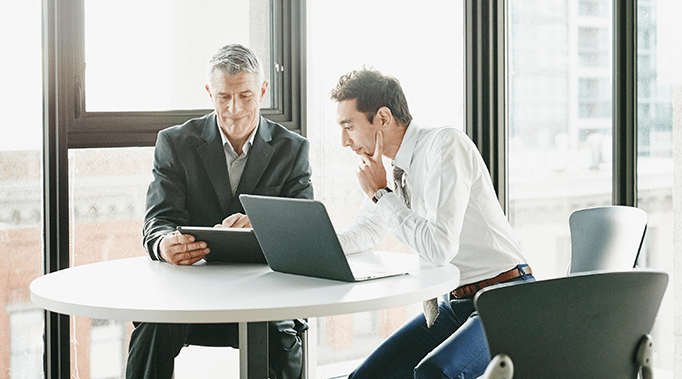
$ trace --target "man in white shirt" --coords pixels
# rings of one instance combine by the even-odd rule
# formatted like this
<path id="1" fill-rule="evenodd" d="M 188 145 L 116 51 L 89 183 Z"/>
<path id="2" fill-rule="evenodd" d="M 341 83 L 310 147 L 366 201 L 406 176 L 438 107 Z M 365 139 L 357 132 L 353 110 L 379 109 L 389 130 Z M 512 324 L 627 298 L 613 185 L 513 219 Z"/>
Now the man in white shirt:
<path id="1" fill-rule="evenodd" d="M 362 159 L 357 171 L 360 186 L 368 197 L 352 224 L 339 232 L 339 238 L 346 254 L 368 250 L 379 244 L 388 232 L 392 231 L 399 240 L 435 265 L 454 264 L 460 269 L 462 285 L 448 294 L 449 301 L 438 305 L 433 301 L 425 302 L 425 313 L 410 321 L 390 337 L 351 374 L 350 378 L 473 378 L 483 374 L 490 357 L 481 323 L 473 307 L 473 297 L 478 289 L 503 282 L 534 280 L 497 198 L 486 166 L 474 144 L 464 133 L 454 127 L 425 128 L 413 122 L 401 86 L 396 79 L 373 70 L 363 69 L 343 76 L 332 93 L 332 99 L 338 102 L 337 123 L 342 127 L 342 144 L 352 149 Z M 393 160 L 393 183 L 389 184 L 381 156 Z"/>

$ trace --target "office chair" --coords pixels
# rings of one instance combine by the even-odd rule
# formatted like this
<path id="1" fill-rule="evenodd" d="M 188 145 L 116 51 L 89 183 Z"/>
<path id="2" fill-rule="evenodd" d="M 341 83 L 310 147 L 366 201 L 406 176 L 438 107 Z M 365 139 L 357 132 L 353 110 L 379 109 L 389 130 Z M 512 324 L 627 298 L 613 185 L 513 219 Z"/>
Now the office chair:
<path id="1" fill-rule="evenodd" d="M 652 377 L 650 364 L 652 341 L 648 334 L 652 327 L 668 282 L 668 275 L 663 272 L 633 270 L 621 272 L 586 273 L 554 279 L 490 287 L 478 292 L 474 301 L 484 327 L 493 359 L 481 379 L 557 379 L 570 378 L 593 379 L 614 378 L 637 378 L 639 371 L 644 379 Z"/>
<path id="2" fill-rule="evenodd" d="M 647 226 L 647 213 L 639 208 L 623 206 L 605 206 L 575 210 L 569 217 L 569 223 L 571 239 L 571 261 L 569 269 L 569 273 L 592 271 L 607 271 L 627 270 L 635 267 L 644 238 Z"/>

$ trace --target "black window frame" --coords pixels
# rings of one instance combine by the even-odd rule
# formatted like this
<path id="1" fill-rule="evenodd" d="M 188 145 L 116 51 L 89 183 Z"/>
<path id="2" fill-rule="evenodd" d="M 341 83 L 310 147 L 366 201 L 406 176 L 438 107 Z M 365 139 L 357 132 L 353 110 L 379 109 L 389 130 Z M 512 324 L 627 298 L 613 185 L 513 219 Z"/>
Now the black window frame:
<path id="1" fill-rule="evenodd" d="M 76 111 L 75 49 L 65 41 L 73 41 L 74 26 L 78 19 L 76 10 L 83 0 L 42 0 L 43 22 L 44 141 L 43 146 L 44 200 L 44 274 L 69 267 L 68 180 L 68 148 L 153 146 L 157 131 L 166 126 L 179 123 L 195 115 L 181 112 L 142 112 L 112 115 L 97 113 L 82 115 Z M 507 186 L 508 174 L 507 153 L 506 32 L 507 0 L 465 0 L 467 131 L 479 148 L 490 169 L 501 204 L 507 209 Z M 612 204 L 636 206 L 637 106 L 637 97 L 636 0 L 613 1 L 614 44 L 613 61 L 613 193 Z M 266 116 L 305 135 L 305 0 L 271 0 L 281 6 L 282 26 L 291 32 L 281 34 L 279 43 L 288 48 L 281 58 L 285 61 L 281 88 L 287 88 L 278 111 Z M 70 378 L 69 316 L 46 312 L 44 372 L 47 379 Z"/>
<path id="2" fill-rule="evenodd" d="M 199 117 L 213 111 L 209 109 L 154 111 L 88 112 L 85 108 L 85 56 L 84 41 L 85 37 L 84 0 L 66 0 L 54 3 L 55 11 L 63 16 L 55 20 L 54 31 L 59 37 L 57 41 L 60 54 L 60 62 L 56 62 L 55 72 L 59 81 L 60 93 L 56 100 L 56 107 L 64 113 L 66 124 L 67 148 L 85 148 L 154 146 L 158 131 L 169 126 L 180 124 L 191 118 Z M 304 131 L 302 113 L 305 99 L 301 96 L 302 58 L 301 54 L 303 41 L 301 31 L 295 29 L 297 25 L 301 25 L 301 11 L 302 3 L 298 0 L 270 0 L 272 72 L 270 88 L 273 92 L 272 107 L 260 109 L 265 117 L 299 133 Z"/>
<path id="3" fill-rule="evenodd" d="M 508 214 L 509 201 L 508 194 L 508 104 L 506 60 L 508 53 L 506 49 L 508 34 L 506 27 L 508 0 L 465 0 L 466 78 L 466 131 L 478 147 L 490 171 L 494 187 L 504 211 Z M 611 110 L 612 118 L 612 145 L 613 157 L 612 180 L 612 205 L 637 206 L 637 4 L 637 0 L 611 0 L 613 32 L 612 80 L 613 86 Z"/>
<path id="4" fill-rule="evenodd" d="M 69 267 L 69 208 L 68 149 L 87 148 L 141 147 L 154 146 L 158 131 L 168 126 L 180 124 L 190 118 L 206 114 L 212 110 L 153 112 L 84 112 L 82 105 L 82 91 L 84 59 L 84 0 L 42 0 L 43 130 L 43 273 L 47 274 Z M 305 0 L 270 0 L 273 23 L 272 34 L 275 75 L 271 80 L 276 91 L 273 107 L 260 110 L 264 116 L 296 132 L 305 135 L 305 39 Z M 44 375 L 45 379 L 70 378 L 70 316 L 45 311 L 44 358 Z"/>

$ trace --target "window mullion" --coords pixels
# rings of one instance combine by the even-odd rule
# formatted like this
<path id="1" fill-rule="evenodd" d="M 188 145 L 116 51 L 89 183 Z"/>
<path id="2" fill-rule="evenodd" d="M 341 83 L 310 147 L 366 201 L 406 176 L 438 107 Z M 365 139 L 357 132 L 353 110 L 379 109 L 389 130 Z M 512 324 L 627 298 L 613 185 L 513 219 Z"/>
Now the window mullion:
<path id="1" fill-rule="evenodd" d="M 624 0 L 622 1 L 613 1 L 613 101 L 612 109 L 613 115 L 613 182 L 612 201 L 614 205 L 636 206 L 637 188 L 637 25 L 637 0 Z"/>
<path id="2" fill-rule="evenodd" d="M 66 141 L 66 125 L 69 121 L 68 112 L 59 103 L 58 98 L 68 93 L 65 89 L 68 85 L 64 83 L 64 66 L 68 66 L 68 53 L 61 49 L 59 36 L 62 28 L 72 22 L 72 14 L 66 1 L 42 0 L 43 44 L 43 201 L 43 273 L 47 274 L 69 267 L 68 175 L 68 159 Z M 69 316 L 45 311 L 44 364 L 44 376 L 48 379 L 68 379 L 70 375 L 70 363 Z"/>
<path id="3" fill-rule="evenodd" d="M 506 0 L 466 0 L 465 4 L 466 82 L 466 131 L 478 147 L 489 169 L 495 190 L 506 214 L 508 209 L 507 160 L 507 130 L 508 126 L 506 104 Z"/>

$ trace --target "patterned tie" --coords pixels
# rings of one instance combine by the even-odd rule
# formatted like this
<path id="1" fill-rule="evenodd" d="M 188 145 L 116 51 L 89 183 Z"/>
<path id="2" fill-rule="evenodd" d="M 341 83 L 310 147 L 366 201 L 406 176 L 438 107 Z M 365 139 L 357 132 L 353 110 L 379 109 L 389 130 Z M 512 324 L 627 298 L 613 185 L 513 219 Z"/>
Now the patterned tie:
<path id="1" fill-rule="evenodd" d="M 394 187 L 396 192 L 398 196 L 402 198 L 408 208 L 410 208 L 410 199 L 406 189 L 406 176 L 404 171 L 393 163 L 393 171 Z"/>
<path id="2" fill-rule="evenodd" d="M 404 171 L 393 163 L 393 170 L 394 186 L 396 194 L 403 199 L 407 207 L 410 208 L 410 198 L 406 188 L 406 175 Z M 423 308 L 427 326 L 429 328 L 433 325 L 439 313 L 438 302 L 436 298 L 434 298 L 423 302 Z"/>

